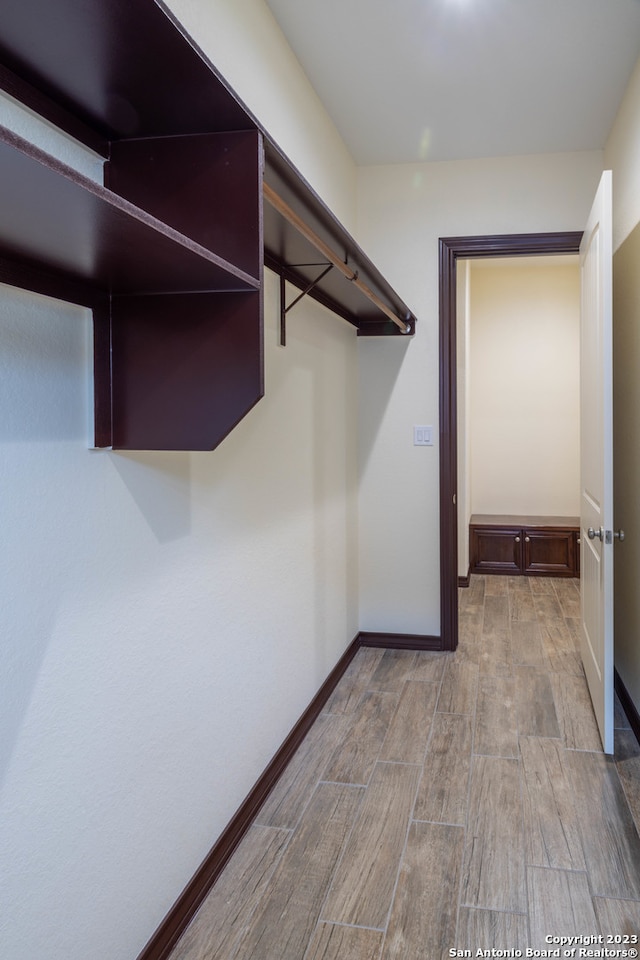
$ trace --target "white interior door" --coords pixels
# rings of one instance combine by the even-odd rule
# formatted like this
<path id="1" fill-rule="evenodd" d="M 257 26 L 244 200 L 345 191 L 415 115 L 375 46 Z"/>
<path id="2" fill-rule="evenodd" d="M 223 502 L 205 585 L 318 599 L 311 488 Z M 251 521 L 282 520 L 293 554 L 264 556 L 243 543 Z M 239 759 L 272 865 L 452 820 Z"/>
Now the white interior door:
<path id="1" fill-rule="evenodd" d="M 605 753 L 613 753 L 613 460 L 612 437 L 612 188 L 611 171 L 604 171 L 580 248 L 581 278 L 581 634 L 581 655 Z"/>

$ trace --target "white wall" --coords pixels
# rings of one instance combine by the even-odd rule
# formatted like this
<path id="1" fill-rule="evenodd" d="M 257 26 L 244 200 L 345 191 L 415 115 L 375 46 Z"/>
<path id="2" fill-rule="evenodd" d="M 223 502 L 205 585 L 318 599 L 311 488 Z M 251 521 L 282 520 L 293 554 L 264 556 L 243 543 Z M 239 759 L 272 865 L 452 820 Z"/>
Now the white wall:
<path id="1" fill-rule="evenodd" d="M 87 450 L 89 317 L 86 311 L 5 287 L 0 288 L 0 480 L 3 667 L 0 682 L 2 748 L 0 774 L 0 956 L 16 960 L 130 960 L 138 954 L 357 631 L 356 344 L 354 329 L 307 299 L 288 315 L 288 347 L 278 347 L 278 282 L 266 274 L 266 396 L 213 454 L 123 454 Z M 200 43 L 214 53 L 234 50 L 234 77 L 266 127 L 276 122 L 278 139 L 347 221 L 353 208 L 353 165 L 308 87 L 302 90 L 290 54 L 260 2 L 185 5 Z M 44 130 L 44 142 L 67 155 L 67 146 Z M 274 90 L 266 78 L 289 72 Z"/>
<path id="2" fill-rule="evenodd" d="M 438 237 L 583 229 L 602 169 L 602 153 L 596 152 L 364 168 L 358 170 L 359 236 L 368 253 L 418 316 L 418 331 L 412 343 L 400 337 L 383 346 L 363 339 L 359 342 L 360 422 L 360 590 L 362 630 L 439 634 L 439 583 L 438 448 L 413 448 L 412 423 L 438 423 Z"/>
<path id="3" fill-rule="evenodd" d="M 626 535 L 625 543 L 616 543 L 614 552 L 615 666 L 639 713 L 640 711 L 640 599 L 637 585 L 640 574 L 640 511 L 638 507 L 638 491 L 640 484 L 640 419 L 638 412 L 640 401 L 640 340 L 638 334 L 638 306 L 640 302 L 640 286 L 638 270 L 640 207 L 640 61 L 632 76 L 605 149 L 605 165 L 613 171 L 614 251 L 614 521 L 615 529 L 624 528 Z"/>
<path id="4" fill-rule="evenodd" d="M 580 514 L 580 280 L 577 258 L 558 257 L 471 261 L 470 306 L 471 321 L 470 386 L 471 513 L 575 516 Z"/>

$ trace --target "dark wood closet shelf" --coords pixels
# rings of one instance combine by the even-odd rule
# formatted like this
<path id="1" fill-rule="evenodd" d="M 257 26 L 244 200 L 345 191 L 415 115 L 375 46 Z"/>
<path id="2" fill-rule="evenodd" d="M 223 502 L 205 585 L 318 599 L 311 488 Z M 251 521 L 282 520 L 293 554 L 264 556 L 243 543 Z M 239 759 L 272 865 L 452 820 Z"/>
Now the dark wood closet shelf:
<path id="1" fill-rule="evenodd" d="M 2 213 L 0 220 L 0 244 L 3 252 L 14 258 L 24 258 L 96 284 L 99 288 L 121 294 L 136 294 L 184 291 L 246 291 L 260 289 L 260 278 L 247 273 L 127 200 L 87 178 L 0 126 L 0 201 Z"/>
<path id="2" fill-rule="evenodd" d="M 263 395 L 262 278 L 264 263 L 302 289 L 318 277 L 326 261 L 288 219 L 263 200 L 263 180 L 348 268 L 346 278 L 335 268 L 308 294 L 357 327 L 359 335 L 398 335 L 415 332 L 415 317 L 159 0 L 5 0 L 0 27 L 0 88 L 105 159 L 105 186 L 99 185 L 4 128 L 0 128 L 0 280 L 93 307 L 96 396 L 96 445 L 125 449 L 213 449 Z"/>

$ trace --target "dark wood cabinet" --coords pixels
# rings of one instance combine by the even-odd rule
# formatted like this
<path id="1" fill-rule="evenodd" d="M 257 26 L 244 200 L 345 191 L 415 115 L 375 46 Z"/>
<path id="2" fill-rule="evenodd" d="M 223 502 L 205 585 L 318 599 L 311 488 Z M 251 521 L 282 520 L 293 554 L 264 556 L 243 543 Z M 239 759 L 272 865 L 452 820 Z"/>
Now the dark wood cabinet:
<path id="1" fill-rule="evenodd" d="M 470 525 L 470 572 L 509 575 L 579 577 L 580 535 L 579 517 L 544 517 L 501 515 L 472 515 Z"/>

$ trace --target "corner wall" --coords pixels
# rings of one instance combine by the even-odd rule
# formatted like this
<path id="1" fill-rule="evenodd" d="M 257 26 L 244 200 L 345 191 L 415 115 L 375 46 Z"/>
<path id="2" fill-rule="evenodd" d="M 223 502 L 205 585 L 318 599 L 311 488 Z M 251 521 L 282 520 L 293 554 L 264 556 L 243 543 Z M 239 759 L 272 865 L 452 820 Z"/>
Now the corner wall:
<path id="1" fill-rule="evenodd" d="M 354 328 L 307 299 L 288 315 L 288 347 L 278 346 L 278 281 L 267 272 L 265 295 L 266 395 L 214 453 L 118 453 L 88 450 L 90 338 L 89 312 L 7 287 L 0 288 L 0 383 L 3 669 L 0 678 L 0 863 L 0 956 L 17 960 L 134 960 L 358 630 L 357 570 L 356 341 Z M 354 166 L 261 1 L 234 3 L 173 3 L 214 63 L 222 50 L 233 60 L 234 74 L 227 77 L 291 156 L 347 223 L 354 212 Z M 44 146 L 63 153 L 75 151 L 43 128 Z"/>

